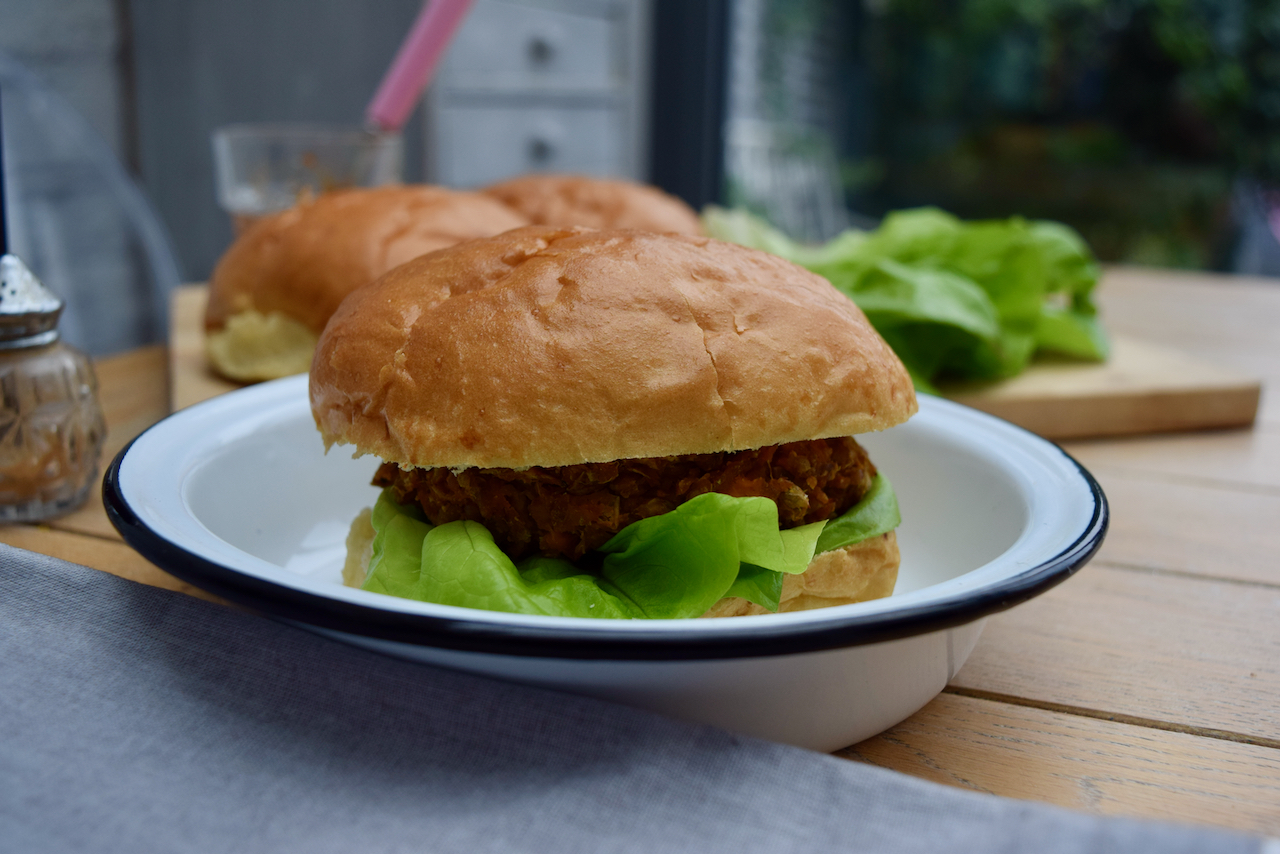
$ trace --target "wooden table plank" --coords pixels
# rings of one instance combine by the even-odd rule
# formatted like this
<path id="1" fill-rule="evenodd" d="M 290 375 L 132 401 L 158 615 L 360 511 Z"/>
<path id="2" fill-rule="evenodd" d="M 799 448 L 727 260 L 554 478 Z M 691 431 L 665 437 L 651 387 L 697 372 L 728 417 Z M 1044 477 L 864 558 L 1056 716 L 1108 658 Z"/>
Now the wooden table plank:
<path id="1" fill-rule="evenodd" d="M 223 602 L 219 598 L 174 577 L 154 566 L 122 541 L 95 537 L 34 525 L 0 526 L 0 541 L 15 547 L 34 551 L 93 568 L 141 583 L 176 591 L 215 602 Z"/>
<path id="2" fill-rule="evenodd" d="M 108 461 L 137 435 L 169 412 L 167 361 L 167 348 L 162 345 L 155 345 L 94 361 L 99 384 L 99 392 L 107 422 L 108 434 L 104 449 L 104 460 Z"/>
<path id="3" fill-rule="evenodd" d="M 1280 752 L 1280 586 L 1252 585 L 1113 568 L 1094 563 L 1055 589 L 1014 609 L 991 617 L 973 653 L 952 682 L 952 687 L 1046 707 L 1073 708 L 1084 714 L 1104 712 L 1161 727 L 1207 732 L 1266 745 Z"/>
<path id="4" fill-rule="evenodd" d="M 1021 799 L 1047 802 L 1100 815 L 1117 815 L 1215 826 L 1280 837 L 1280 750 L 943 693 L 910 719 L 878 736 L 836 754 L 960 788 Z"/>
<path id="5" fill-rule="evenodd" d="M 1259 487 L 1265 487 L 1280 493 L 1280 424 L 1257 424 L 1252 429 L 1215 431 L 1114 440 L 1065 443 L 1064 449 L 1096 475 L 1101 472 L 1163 476 L 1171 480 L 1255 491 Z"/>
<path id="6" fill-rule="evenodd" d="M 1109 532 L 1097 559 L 1122 565 L 1267 584 L 1280 584 L 1280 491 L 1270 487 L 1246 489 L 1220 484 L 1173 480 L 1164 476 L 1099 469 L 1094 472 L 1109 501 L 1112 514 Z"/>

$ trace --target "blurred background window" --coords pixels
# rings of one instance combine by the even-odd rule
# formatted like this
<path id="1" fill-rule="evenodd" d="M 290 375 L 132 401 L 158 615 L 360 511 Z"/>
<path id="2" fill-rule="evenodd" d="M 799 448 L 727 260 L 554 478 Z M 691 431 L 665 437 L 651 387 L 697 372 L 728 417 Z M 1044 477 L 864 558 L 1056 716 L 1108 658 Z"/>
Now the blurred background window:
<path id="1" fill-rule="evenodd" d="M 1280 0 L 478 0 L 405 139 L 406 178 L 466 186 L 528 169 L 614 174 L 655 182 L 698 206 L 713 201 L 750 208 L 799 239 L 821 241 L 848 226 L 872 226 L 889 210 L 933 204 L 966 218 L 1022 216 L 1056 219 L 1077 227 L 1104 261 L 1280 274 Z M 231 238 L 230 222 L 215 200 L 209 134 L 221 124 L 270 120 L 356 123 L 422 0 L 0 0 L 0 46 L 81 114 L 143 187 L 168 230 L 185 280 L 204 279 Z"/>
<path id="2" fill-rule="evenodd" d="M 107 142 L 77 111 L 22 64 L 0 48 L 0 90 L 3 114 L 0 130 L 3 153 L 6 251 L 14 254 L 66 304 L 57 327 L 64 340 L 94 356 L 105 355 L 164 339 L 170 291 L 181 282 L 177 262 L 162 222 Z"/>
<path id="3" fill-rule="evenodd" d="M 847 114 L 858 88 L 841 79 L 842 42 L 849 34 L 823 30 L 835 21 L 845 28 L 842 4 L 783 0 L 737 0 L 731 6 L 725 128 L 725 203 L 749 209 L 797 239 L 813 241 L 828 239 L 851 224 L 843 192 L 837 143 L 842 137 L 841 116 Z"/>
<path id="4" fill-rule="evenodd" d="M 803 171 L 836 173 L 842 202 L 857 223 L 906 206 L 937 205 L 965 218 L 1022 216 L 1060 220 L 1077 228 L 1104 261 L 1279 274 L 1280 212 L 1280 1 L 1258 0 L 738 0 L 733 6 L 725 200 L 763 212 L 795 237 L 820 239 L 839 229 L 839 215 Z"/>

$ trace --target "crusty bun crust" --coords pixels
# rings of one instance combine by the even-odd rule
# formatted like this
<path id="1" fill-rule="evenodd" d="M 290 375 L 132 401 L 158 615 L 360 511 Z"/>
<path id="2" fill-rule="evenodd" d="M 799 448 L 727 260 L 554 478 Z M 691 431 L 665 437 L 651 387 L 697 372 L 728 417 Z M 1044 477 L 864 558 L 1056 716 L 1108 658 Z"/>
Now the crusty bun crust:
<path id="1" fill-rule="evenodd" d="M 604 229 L 619 228 L 698 235 L 702 233 L 700 222 L 694 210 L 681 200 L 652 186 L 619 179 L 602 179 L 571 175 L 530 174 L 489 186 L 481 190 L 526 217 L 533 224 L 561 227 L 581 226 Z"/>
<path id="2" fill-rule="evenodd" d="M 903 366 L 856 306 L 823 279 L 773 255 L 706 238 L 638 232 L 528 227 L 434 252 L 408 263 L 346 298 L 321 336 L 309 377 L 313 414 L 327 446 L 338 442 L 403 466 L 524 468 L 742 449 L 879 430 L 904 421 L 917 410 L 913 386 Z"/>
<path id="3" fill-rule="evenodd" d="M 254 310 L 265 317 L 278 312 L 319 334 L 345 295 L 414 257 L 470 238 L 488 236 L 527 224 L 525 217 L 483 195 L 426 185 L 412 185 L 334 191 L 258 222 L 241 235 L 224 254 L 210 277 L 206 329 L 221 330 L 231 316 Z"/>
<path id="4" fill-rule="evenodd" d="M 888 597 L 893 591 L 901 561 L 894 531 L 854 545 L 816 555 L 804 573 L 784 577 L 778 612 L 781 613 L 847 604 Z M 375 535 L 369 509 L 364 509 L 353 521 L 346 541 L 347 551 L 343 572 L 343 584 L 359 589 L 365 581 Z M 739 597 L 727 597 L 718 601 L 702 617 L 724 617 L 769 614 L 767 609 Z"/>

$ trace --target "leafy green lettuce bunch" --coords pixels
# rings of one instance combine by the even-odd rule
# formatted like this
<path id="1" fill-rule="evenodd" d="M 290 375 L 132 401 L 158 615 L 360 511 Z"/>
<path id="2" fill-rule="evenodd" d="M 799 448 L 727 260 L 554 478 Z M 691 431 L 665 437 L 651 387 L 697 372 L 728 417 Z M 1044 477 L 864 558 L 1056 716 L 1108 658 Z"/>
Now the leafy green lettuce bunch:
<path id="1" fill-rule="evenodd" d="M 800 245 L 747 211 L 709 207 L 702 215 L 705 231 L 712 237 L 767 251 L 819 273 L 856 303 L 909 369 L 917 388 L 930 392 L 945 380 L 999 380 L 1021 373 L 1036 353 L 1047 352 L 1099 362 L 1108 356 L 1108 344 L 1092 296 L 1100 272 L 1094 256 L 1079 235 L 1064 224 L 1017 219 L 966 222 L 935 208 L 921 208 L 891 213 L 875 231 L 847 230 L 821 246 Z"/>

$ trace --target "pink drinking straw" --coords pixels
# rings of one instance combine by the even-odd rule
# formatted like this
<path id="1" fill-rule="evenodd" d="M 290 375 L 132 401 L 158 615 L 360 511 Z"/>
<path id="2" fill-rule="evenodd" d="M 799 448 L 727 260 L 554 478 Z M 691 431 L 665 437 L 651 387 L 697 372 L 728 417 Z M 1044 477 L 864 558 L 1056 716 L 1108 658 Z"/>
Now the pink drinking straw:
<path id="1" fill-rule="evenodd" d="M 401 129 L 415 106 L 457 29 L 461 24 L 473 0 L 429 0 L 419 14 L 396 55 L 366 111 L 366 122 L 379 131 L 395 132 Z"/>

